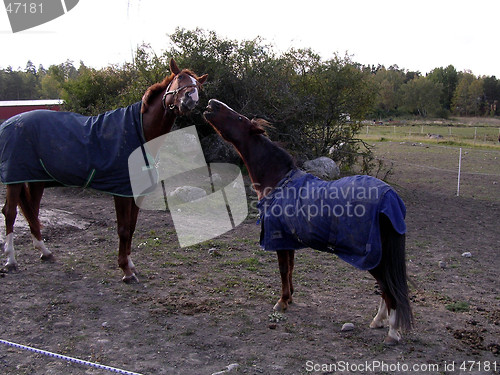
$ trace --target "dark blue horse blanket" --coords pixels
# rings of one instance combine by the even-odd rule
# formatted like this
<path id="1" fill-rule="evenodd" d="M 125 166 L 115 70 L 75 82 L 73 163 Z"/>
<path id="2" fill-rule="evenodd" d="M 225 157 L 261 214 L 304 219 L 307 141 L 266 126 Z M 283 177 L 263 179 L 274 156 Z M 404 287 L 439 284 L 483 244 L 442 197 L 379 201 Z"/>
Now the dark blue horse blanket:
<path id="1" fill-rule="evenodd" d="M 277 186 L 270 194 L 260 200 L 258 204 L 262 226 L 260 244 L 266 250 L 290 250 L 308 247 L 322 251 L 332 252 L 348 263 L 362 270 L 371 270 L 379 264 L 382 254 L 382 247 L 379 226 L 379 215 L 384 213 L 391 222 L 396 232 L 403 235 L 406 231 L 405 219 L 406 209 L 404 203 L 393 189 L 387 184 L 380 180 L 370 176 L 352 176 L 333 181 L 325 181 L 299 170 L 292 170 Z"/>
<path id="2" fill-rule="evenodd" d="M 133 196 L 129 175 L 128 164 L 129 155 L 145 142 L 141 121 L 141 101 L 125 108 L 116 109 L 97 116 L 90 117 L 68 112 L 58 112 L 46 110 L 37 110 L 14 116 L 0 126 L 0 180 L 5 184 L 42 181 L 59 183 L 66 186 L 87 187 L 121 196 Z"/>

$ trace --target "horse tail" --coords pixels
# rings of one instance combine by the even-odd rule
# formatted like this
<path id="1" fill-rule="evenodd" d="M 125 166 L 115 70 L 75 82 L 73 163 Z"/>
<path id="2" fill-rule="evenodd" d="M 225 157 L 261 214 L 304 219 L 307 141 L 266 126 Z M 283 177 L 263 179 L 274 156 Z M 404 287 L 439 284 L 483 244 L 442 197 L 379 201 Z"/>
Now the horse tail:
<path id="1" fill-rule="evenodd" d="M 30 225 L 30 227 L 38 227 L 39 229 L 40 224 L 39 220 L 32 202 L 29 187 L 27 183 L 24 183 L 21 191 L 20 196 L 19 205 L 24 216 Z"/>
<path id="2" fill-rule="evenodd" d="M 380 229 L 383 241 L 382 243 L 383 249 L 382 261 L 380 262 L 382 277 L 382 288 L 386 293 L 393 304 L 397 311 L 396 318 L 396 326 L 404 331 L 411 329 L 414 322 L 412 310 L 410 304 L 408 286 L 408 282 L 405 259 L 405 235 L 397 233 L 394 229 L 389 219 L 384 215 L 380 215 Z"/>

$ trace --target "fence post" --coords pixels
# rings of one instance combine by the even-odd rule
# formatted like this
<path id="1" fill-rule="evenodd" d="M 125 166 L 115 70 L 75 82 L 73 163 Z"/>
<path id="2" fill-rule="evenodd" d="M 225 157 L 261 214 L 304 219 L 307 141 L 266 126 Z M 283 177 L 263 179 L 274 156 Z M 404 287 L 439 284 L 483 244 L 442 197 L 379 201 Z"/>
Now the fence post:
<path id="1" fill-rule="evenodd" d="M 461 147 L 460 149 L 459 160 L 458 171 L 458 175 L 457 192 L 457 196 L 459 196 L 460 190 L 460 183 L 461 167 L 462 149 Z"/>

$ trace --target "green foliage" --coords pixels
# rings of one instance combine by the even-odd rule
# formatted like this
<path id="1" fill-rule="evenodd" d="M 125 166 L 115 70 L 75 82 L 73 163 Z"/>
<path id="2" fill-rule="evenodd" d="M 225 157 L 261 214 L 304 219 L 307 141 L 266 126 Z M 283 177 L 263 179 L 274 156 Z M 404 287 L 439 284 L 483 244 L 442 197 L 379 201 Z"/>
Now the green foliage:
<path id="1" fill-rule="evenodd" d="M 96 114 L 139 101 L 147 88 L 170 74 L 169 61 L 173 56 L 180 67 L 188 67 L 200 74 L 208 73 L 209 77 L 201 96 L 201 103 L 189 117 L 178 118 L 178 126 L 196 124 L 202 137 L 213 131 L 202 119 L 204 104 L 211 98 L 216 98 L 250 117 L 255 116 L 264 117 L 274 125 L 269 131 L 272 139 L 280 142 L 300 160 L 325 155 L 333 157 L 345 171 L 358 163 L 364 173 L 375 167 L 369 147 L 357 137 L 361 127 L 361 120 L 412 114 L 421 116 L 436 115 L 446 117 L 452 112 L 468 115 L 496 115 L 500 109 L 500 82 L 494 77 L 476 77 L 469 73 L 457 73 L 454 67 L 436 68 L 425 77 L 418 72 L 407 71 L 395 65 L 388 68 L 363 66 L 353 62 L 349 56 L 337 56 L 325 61 L 311 49 L 291 49 L 283 53 L 277 53 L 260 38 L 240 41 L 221 38 L 214 31 L 177 29 L 168 38 L 167 49 L 159 56 L 147 44 L 137 47 L 133 63 L 99 69 L 88 68 L 82 63 L 77 70 L 72 61 L 37 69 L 29 60 L 24 71 L 15 71 L 11 68 L 0 69 L 0 100 L 64 98 L 67 110 L 87 114 Z"/>
<path id="2" fill-rule="evenodd" d="M 89 68 L 83 66 L 80 67 L 78 77 L 63 84 L 62 98 L 66 101 L 66 107 L 68 110 L 86 115 L 95 115 L 116 107 L 120 106 L 120 94 L 128 84 L 124 73 L 112 67 L 100 70 Z"/>
<path id="3" fill-rule="evenodd" d="M 455 302 L 448 304 L 445 306 L 447 310 L 454 312 L 468 312 L 470 307 L 468 302 L 460 301 L 457 302 Z"/>
<path id="4" fill-rule="evenodd" d="M 398 106 L 400 101 L 399 97 L 401 88 L 405 81 L 405 73 L 396 67 L 390 67 L 388 70 L 383 67 L 379 67 L 376 71 L 373 77 L 375 83 L 378 87 L 377 97 L 374 108 L 374 113 L 375 117 L 385 117 L 397 114 Z"/>
<path id="5" fill-rule="evenodd" d="M 460 74 L 456 90 L 452 100 L 452 105 L 455 112 L 466 116 L 471 115 L 478 116 L 482 107 L 483 85 L 483 80 L 480 78 L 476 78 L 471 72 L 465 72 Z"/>
<path id="6" fill-rule="evenodd" d="M 435 83 L 438 83 L 442 85 L 442 91 L 440 97 L 440 103 L 443 110 L 448 111 L 452 109 L 451 104 L 458 80 L 458 74 L 456 70 L 453 66 L 452 64 L 445 68 L 441 67 L 433 70 L 426 76 Z"/>
<path id="7" fill-rule="evenodd" d="M 433 81 L 425 77 L 417 77 L 408 82 L 402 87 L 401 96 L 401 108 L 406 110 L 412 114 L 416 114 L 423 117 L 427 117 L 428 114 L 436 113 L 440 109 L 439 100 L 442 89 L 442 84 L 433 82 Z"/>

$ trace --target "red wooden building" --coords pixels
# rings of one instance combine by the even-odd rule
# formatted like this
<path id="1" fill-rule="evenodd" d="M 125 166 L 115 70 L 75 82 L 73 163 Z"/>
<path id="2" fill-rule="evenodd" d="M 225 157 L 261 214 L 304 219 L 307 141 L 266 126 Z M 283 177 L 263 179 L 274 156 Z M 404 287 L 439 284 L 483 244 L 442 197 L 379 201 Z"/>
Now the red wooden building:
<path id="1" fill-rule="evenodd" d="M 52 100 L 27 100 L 5 101 L 0 101 L 0 123 L 15 115 L 33 110 L 40 109 L 47 109 L 51 110 L 60 111 L 64 102 L 63 100 L 59 99 Z"/>

